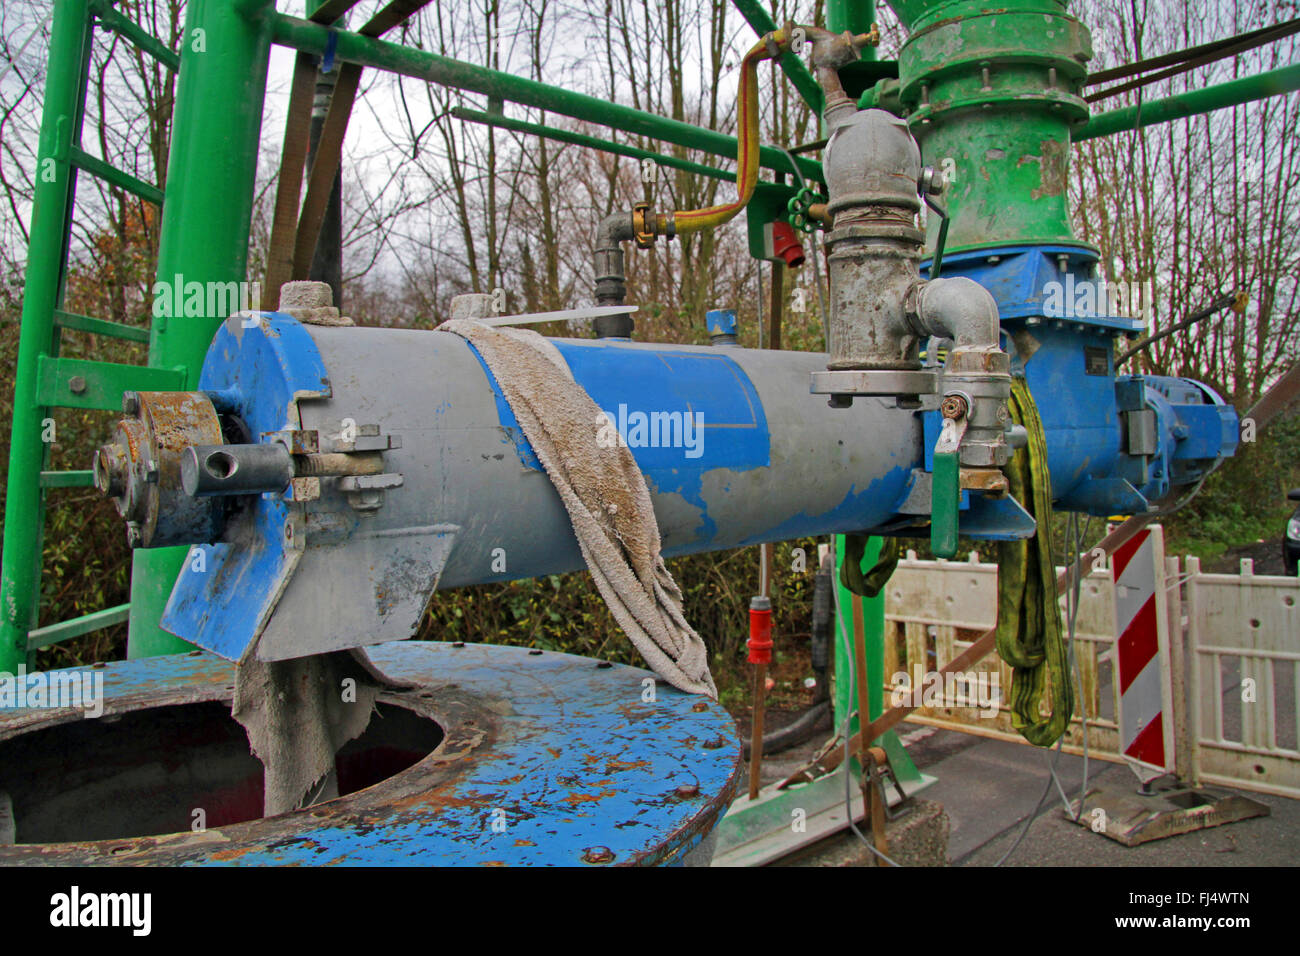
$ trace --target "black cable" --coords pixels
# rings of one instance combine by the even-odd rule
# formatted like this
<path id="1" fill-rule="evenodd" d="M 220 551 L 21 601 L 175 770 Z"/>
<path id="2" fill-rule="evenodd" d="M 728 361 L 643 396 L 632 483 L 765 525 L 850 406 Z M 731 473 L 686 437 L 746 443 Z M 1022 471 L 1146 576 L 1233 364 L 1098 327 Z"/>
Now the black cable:
<path id="1" fill-rule="evenodd" d="M 1153 335 L 1145 337 L 1116 357 L 1114 363 L 1116 369 L 1134 355 L 1144 350 L 1157 341 L 1165 337 L 1199 322 L 1234 304 L 1237 300 L 1240 293 L 1236 292 L 1217 298 L 1210 304 L 1178 323 Z"/>

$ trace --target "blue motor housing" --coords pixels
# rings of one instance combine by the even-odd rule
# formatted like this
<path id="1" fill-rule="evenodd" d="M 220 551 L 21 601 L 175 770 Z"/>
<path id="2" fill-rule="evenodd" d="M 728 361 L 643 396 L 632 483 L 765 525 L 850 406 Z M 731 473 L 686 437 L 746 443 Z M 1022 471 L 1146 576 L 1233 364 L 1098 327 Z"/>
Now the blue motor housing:
<path id="1" fill-rule="evenodd" d="M 1188 379 L 1162 376 L 1116 375 L 1114 365 L 1116 337 L 1134 338 L 1145 328 L 1142 319 L 1113 313 L 1116 300 L 1134 304 L 1146 290 L 1117 289 L 1093 277 L 1098 257 L 1092 249 L 1074 246 L 1024 246 L 958 254 L 943 260 L 943 275 L 965 275 L 983 284 L 996 298 L 1003 327 L 1003 346 L 1012 356 L 1012 372 L 1025 375 L 1045 426 L 1054 502 L 1058 508 L 1100 516 L 1143 513 L 1202 479 L 1237 449 L 1239 417 L 1208 385 Z"/>

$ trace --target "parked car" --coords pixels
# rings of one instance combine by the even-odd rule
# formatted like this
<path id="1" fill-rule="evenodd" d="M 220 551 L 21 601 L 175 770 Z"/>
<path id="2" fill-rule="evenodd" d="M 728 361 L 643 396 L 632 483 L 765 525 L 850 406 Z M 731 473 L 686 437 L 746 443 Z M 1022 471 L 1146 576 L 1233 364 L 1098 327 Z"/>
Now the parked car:
<path id="1" fill-rule="evenodd" d="M 1283 539 L 1283 556 L 1284 564 L 1287 575 L 1295 576 L 1300 562 L 1300 503 L 1288 521 Z M 1300 488 L 1290 490 L 1287 496 L 1289 501 L 1300 502 Z"/>

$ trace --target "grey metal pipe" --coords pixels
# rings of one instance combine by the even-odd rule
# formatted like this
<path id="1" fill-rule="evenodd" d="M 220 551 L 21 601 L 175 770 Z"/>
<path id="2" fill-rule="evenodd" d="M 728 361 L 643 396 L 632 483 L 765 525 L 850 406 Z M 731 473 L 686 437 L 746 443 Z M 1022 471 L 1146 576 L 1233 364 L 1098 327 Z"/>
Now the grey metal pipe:
<path id="1" fill-rule="evenodd" d="M 190 446 L 181 453 L 181 484 L 186 494 L 192 497 L 204 497 L 284 492 L 294 475 L 292 455 L 286 447 L 277 443 L 210 446 Z"/>
<path id="2" fill-rule="evenodd" d="M 596 284 L 597 305 L 624 305 L 626 297 L 626 272 L 624 243 L 635 237 L 632 213 L 628 212 L 612 213 L 598 224 L 594 256 L 594 268 Z M 635 323 L 630 315 L 597 317 L 592 324 L 598 338 L 618 337 L 623 338 L 630 337 Z"/>

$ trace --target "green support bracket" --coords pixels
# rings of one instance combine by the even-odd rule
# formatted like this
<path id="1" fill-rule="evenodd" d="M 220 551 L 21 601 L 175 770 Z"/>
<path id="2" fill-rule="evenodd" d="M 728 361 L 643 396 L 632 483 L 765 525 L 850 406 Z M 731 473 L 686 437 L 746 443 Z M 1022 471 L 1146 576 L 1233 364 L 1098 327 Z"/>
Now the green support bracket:
<path id="1" fill-rule="evenodd" d="M 93 471 L 89 470 L 70 470 L 66 471 L 41 471 L 39 478 L 40 488 L 57 488 L 90 487 L 94 486 Z"/>
<path id="2" fill-rule="evenodd" d="M 147 343 L 150 337 L 148 329 L 129 326 L 119 323 L 81 315 L 60 310 L 54 310 L 54 325 L 61 328 L 93 334 L 106 336 L 128 341 Z"/>
<path id="3" fill-rule="evenodd" d="M 736 173 L 620 143 L 570 131 L 506 117 L 500 113 L 479 111 L 457 106 L 450 111 L 450 115 L 457 119 L 537 136 L 556 141 L 568 143 L 641 160 L 651 160 L 660 165 L 694 174 L 731 182 L 736 182 Z"/>
<path id="4" fill-rule="evenodd" d="M 32 630 L 28 636 L 28 650 L 33 651 L 121 623 L 128 619 L 130 604 L 122 604 L 52 625 Z"/>
<path id="5" fill-rule="evenodd" d="M 157 39 L 148 33 L 136 23 L 113 8 L 110 0 L 91 0 L 91 8 L 105 28 L 117 33 L 174 72 L 179 69 L 180 57 Z"/>
<path id="6" fill-rule="evenodd" d="M 766 247 L 765 228 L 768 224 L 779 221 L 786 221 L 788 202 L 799 192 L 797 187 L 760 181 L 756 185 L 754 193 L 746 209 L 748 247 L 752 258 L 763 260 L 769 258 Z"/>
<path id="7" fill-rule="evenodd" d="M 156 368 L 86 360 L 41 356 L 38 361 L 37 399 L 42 406 L 120 411 L 122 407 L 122 396 L 125 391 L 167 391 L 187 388 L 187 375 L 184 368 Z"/>
<path id="8" fill-rule="evenodd" d="M 85 171 L 142 199 L 162 207 L 164 195 L 162 191 L 122 171 L 74 146 L 69 148 L 69 161 L 78 168 Z"/>

